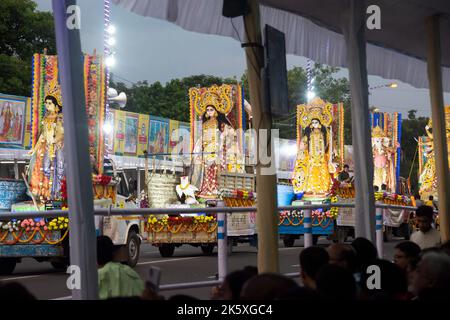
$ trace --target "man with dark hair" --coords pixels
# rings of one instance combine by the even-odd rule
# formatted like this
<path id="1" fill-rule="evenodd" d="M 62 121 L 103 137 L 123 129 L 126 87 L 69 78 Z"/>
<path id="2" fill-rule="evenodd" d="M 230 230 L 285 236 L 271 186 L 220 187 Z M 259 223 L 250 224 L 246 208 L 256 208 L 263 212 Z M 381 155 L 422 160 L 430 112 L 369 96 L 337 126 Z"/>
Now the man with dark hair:
<path id="1" fill-rule="evenodd" d="M 316 277 L 318 272 L 324 265 L 328 264 L 329 260 L 329 254 L 324 248 L 316 246 L 312 246 L 302 250 L 299 256 L 300 268 L 300 276 L 304 286 L 316 290 Z"/>
<path id="2" fill-rule="evenodd" d="M 406 271 L 410 261 L 413 259 L 417 259 L 418 258 L 421 251 L 420 247 L 415 243 L 411 241 L 403 241 L 395 246 L 394 257 L 394 263 L 399 266 L 399 267 L 405 271 Z"/>
<path id="3" fill-rule="evenodd" d="M 351 245 L 345 244 L 332 244 L 326 248 L 329 255 L 329 263 L 332 264 L 337 265 L 346 269 L 354 273 L 356 270 L 356 253 L 354 249 Z"/>
<path id="4" fill-rule="evenodd" d="M 418 245 L 422 250 L 428 248 L 435 247 L 440 245 L 441 241 L 440 235 L 438 231 L 432 227 L 433 217 L 433 207 L 423 205 L 417 208 L 416 213 L 416 223 L 419 229 L 411 235 L 411 240 Z"/>
<path id="5" fill-rule="evenodd" d="M 100 299 L 105 299 L 121 297 L 140 297 L 144 290 L 144 284 L 139 275 L 129 266 L 113 261 L 114 251 L 113 241 L 108 236 L 97 236 L 97 260 L 98 268 L 99 296 Z"/>
<path id="6" fill-rule="evenodd" d="M 342 171 L 338 174 L 338 180 L 341 182 L 348 182 L 350 178 L 349 170 L 349 166 L 346 164 L 345 164 Z"/>
<path id="7" fill-rule="evenodd" d="M 387 190 L 387 185 L 386 184 L 382 184 L 381 187 L 381 191 L 386 192 Z"/>
<path id="8" fill-rule="evenodd" d="M 320 297 L 326 300 L 347 300 L 356 300 L 357 289 L 355 280 L 351 272 L 346 269 L 336 265 L 326 265 L 321 268 L 317 274 L 317 278 L 316 282 L 317 292 Z"/>

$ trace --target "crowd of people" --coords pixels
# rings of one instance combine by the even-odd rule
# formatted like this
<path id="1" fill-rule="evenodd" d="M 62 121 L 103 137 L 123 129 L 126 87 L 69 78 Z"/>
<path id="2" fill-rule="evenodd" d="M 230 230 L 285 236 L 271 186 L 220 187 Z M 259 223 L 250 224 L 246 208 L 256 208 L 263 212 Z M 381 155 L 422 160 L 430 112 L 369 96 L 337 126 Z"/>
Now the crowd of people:
<path id="1" fill-rule="evenodd" d="M 347 300 L 382 300 L 386 301 L 409 300 L 450 300 L 450 241 L 441 244 L 439 234 L 432 226 L 433 216 L 433 208 L 421 205 L 416 212 L 418 230 L 411 237 L 411 241 L 404 241 L 396 244 L 392 262 L 379 257 L 376 248 L 372 242 L 365 238 L 360 237 L 355 239 L 349 244 L 335 243 L 328 246 L 312 246 L 299 251 L 300 278 L 296 279 L 273 273 L 258 274 L 257 268 L 250 266 L 232 272 L 227 275 L 221 285 L 212 288 L 211 300 Z M 196 300 L 196 296 L 178 295 L 165 297 L 156 292 L 153 287 L 144 282 L 132 268 L 115 260 L 115 251 L 111 238 L 101 235 L 97 239 L 97 255 L 99 290 L 99 299 L 174 300 Z M 35 299 L 26 289 L 15 283 L 0 286 L 0 299 L 11 298 L 11 293 L 16 293 L 17 298 L 29 300 Z"/>

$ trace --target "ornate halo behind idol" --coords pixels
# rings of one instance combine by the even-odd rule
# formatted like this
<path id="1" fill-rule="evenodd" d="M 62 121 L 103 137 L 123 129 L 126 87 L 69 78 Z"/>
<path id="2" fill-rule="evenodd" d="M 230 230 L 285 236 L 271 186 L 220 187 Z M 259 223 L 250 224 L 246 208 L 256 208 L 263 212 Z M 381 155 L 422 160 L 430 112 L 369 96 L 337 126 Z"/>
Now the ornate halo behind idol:
<path id="1" fill-rule="evenodd" d="M 305 105 L 297 105 L 297 124 L 303 128 L 310 126 L 313 119 L 319 119 L 321 126 L 330 126 L 332 119 L 332 110 L 333 106 L 331 103 L 324 101 L 318 97 L 315 97 L 309 104 Z"/>
<path id="2" fill-rule="evenodd" d="M 212 87 L 206 88 L 190 88 L 189 91 L 190 102 L 194 109 L 197 115 L 203 115 L 206 111 L 206 106 L 213 106 L 217 111 L 226 115 L 232 110 L 233 104 L 231 99 L 231 95 L 232 85 L 220 85 L 222 86 L 213 85 Z"/>

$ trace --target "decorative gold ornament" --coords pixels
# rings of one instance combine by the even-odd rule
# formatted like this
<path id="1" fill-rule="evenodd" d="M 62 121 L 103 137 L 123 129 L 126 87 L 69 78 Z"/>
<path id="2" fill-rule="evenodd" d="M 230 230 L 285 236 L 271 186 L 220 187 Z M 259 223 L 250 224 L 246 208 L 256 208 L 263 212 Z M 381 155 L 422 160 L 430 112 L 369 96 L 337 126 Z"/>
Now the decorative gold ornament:
<path id="1" fill-rule="evenodd" d="M 386 137 L 386 135 L 382 128 L 379 126 L 377 126 L 372 129 L 372 138 L 382 138 Z"/>
<path id="2" fill-rule="evenodd" d="M 332 119 L 332 112 L 333 104 L 328 102 L 324 101 L 318 97 L 315 97 L 309 104 L 305 105 L 297 105 L 297 121 L 300 126 L 304 128 L 308 127 L 313 119 L 318 119 L 323 126 L 330 126 Z"/>
<path id="3" fill-rule="evenodd" d="M 45 97 L 48 96 L 52 96 L 57 100 L 58 106 L 62 106 L 62 101 L 61 90 L 60 86 L 57 81 L 57 77 L 54 77 L 51 81 L 46 84 L 45 91 Z"/>
<path id="4" fill-rule="evenodd" d="M 208 88 L 189 88 L 189 94 L 191 106 L 193 105 L 196 113 L 200 115 L 204 114 L 208 105 L 214 106 L 218 112 L 222 113 L 226 115 L 230 112 L 233 106 L 231 95 L 232 86 L 224 84 L 220 86 L 214 85 Z"/>

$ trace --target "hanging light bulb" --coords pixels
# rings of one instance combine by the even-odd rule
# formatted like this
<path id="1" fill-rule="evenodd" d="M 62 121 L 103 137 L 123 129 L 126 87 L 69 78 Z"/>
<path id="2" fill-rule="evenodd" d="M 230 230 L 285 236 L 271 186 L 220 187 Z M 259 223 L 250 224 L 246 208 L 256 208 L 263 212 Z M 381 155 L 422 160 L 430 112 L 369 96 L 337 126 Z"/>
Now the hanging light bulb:
<path id="1" fill-rule="evenodd" d="M 116 39 L 112 37 L 111 36 L 108 40 L 108 45 L 110 46 L 114 46 L 116 43 Z"/>
<path id="2" fill-rule="evenodd" d="M 105 59 L 105 63 L 107 67 L 111 67 L 115 65 L 115 60 L 114 56 L 109 56 Z"/>
<path id="3" fill-rule="evenodd" d="M 110 35 L 111 35 L 115 34 L 116 31 L 116 27 L 113 25 L 109 25 L 106 30 Z"/>

